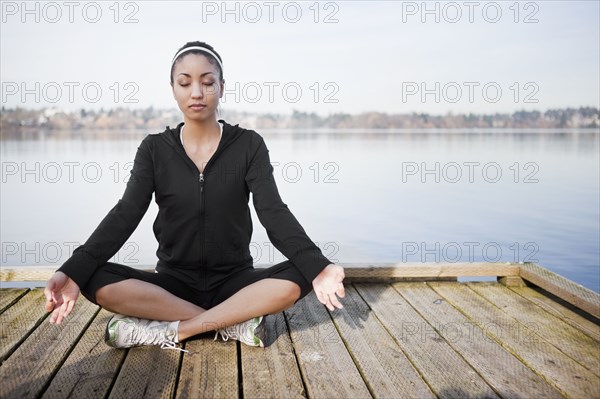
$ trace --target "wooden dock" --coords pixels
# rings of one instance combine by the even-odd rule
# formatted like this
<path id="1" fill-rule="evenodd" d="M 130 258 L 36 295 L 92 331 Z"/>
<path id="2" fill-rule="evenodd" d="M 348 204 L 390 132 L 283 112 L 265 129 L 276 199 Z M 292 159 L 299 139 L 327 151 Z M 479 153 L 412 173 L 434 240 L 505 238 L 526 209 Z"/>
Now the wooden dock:
<path id="1" fill-rule="evenodd" d="M 460 264 L 410 264 L 346 267 L 346 296 L 343 300 L 344 309 L 330 312 L 311 294 L 286 311 L 265 317 L 269 334 L 265 348 L 248 347 L 238 342 L 213 341 L 214 333 L 199 336 L 184 343 L 188 353 L 151 347 L 138 347 L 125 350 L 108 347 L 103 340 L 106 323 L 112 314 L 81 297 L 67 321 L 58 326 L 47 323 L 42 288 L 3 288 L 0 292 L 0 398 L 302 398 L 563 398 L 600 398 L 600 298 L 598 294 L 534 264 L 484 264 L 464 263 Z M 54 269 L 4 268 L 0 273 L 1 281 L 45 281 Z M 498 281 L 458 282 L 456 276 L 496 276 Z"/>

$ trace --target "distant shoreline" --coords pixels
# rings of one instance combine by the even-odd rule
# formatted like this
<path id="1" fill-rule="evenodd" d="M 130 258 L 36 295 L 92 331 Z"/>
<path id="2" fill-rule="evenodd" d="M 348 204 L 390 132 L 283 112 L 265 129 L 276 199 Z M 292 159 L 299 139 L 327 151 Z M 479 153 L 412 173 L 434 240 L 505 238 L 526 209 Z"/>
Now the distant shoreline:
<path id="1" fill-rule="evenodd" d="M 473 128 L 454 128 L 450 129 L 440 128 L 416 128 L 396 129 L 360 128 L 342 129 L 320 128 L 296 128 L 292 129 L 272 128 L 256 128 L 257 132 L 263 136 L 278 137 L 289 137 L 322 136 L 337 139 L 351 138 L 358 136 L 366 136 L 377 138 L 426 136 L 445 135 L 451 136 L 464 135 L 512 135 L 516 136 L 537 135 L 563 135 L 567 136 L 580 135 L 600 135 L 600 128 Z M 13 140 L 66 139 L 102 140 L 106 139 L 113 140 L 117 139 L 128 140 L 142 138 L 148 134 L 159 133 L 159 130 L 137 129 L 130 130 L 114 129 L 100 129 L 52 130 L 28 127 L 13 129 L 1 129 L 0 141 Z"/>
<path id="2" fill-rule="evenodd" d="M 267 132 L 290 133 L 332 133 L 341 134 L 385 132 L 391 134 L 405 133 L 415 131 L 420 133 L 487 132 L 520 133 L 524 132 L 541 133 L 561 133 L 580 129 L 592 130 L 600 128 L 600 110 L 594 107 L 581 107 L 577 108 L 551 109 L 544 111 L 517 111 L 510 114 L 463 114 L 431 115 L 422 113 L 391 114 L 375 112 L 356 114 L 337 113 L 326 116 L 296 111 L 289 115 L 251 113 L 225 110 L 218 118 L 248 128 Z M 67 111 L 56 108 L 31 109 L 2 107 L 0 122 L 2 134 L 9 132 L 42 131 L 103 131 L 116 130 L 121 132 L 142 130 L 148 133 L 162 131 L 168 126 L 175 127 L 182 121 L 181 111 L 174 109 L 138 109 L 118 108 L 98 111 L 81 109 L 76 111 Z"/>

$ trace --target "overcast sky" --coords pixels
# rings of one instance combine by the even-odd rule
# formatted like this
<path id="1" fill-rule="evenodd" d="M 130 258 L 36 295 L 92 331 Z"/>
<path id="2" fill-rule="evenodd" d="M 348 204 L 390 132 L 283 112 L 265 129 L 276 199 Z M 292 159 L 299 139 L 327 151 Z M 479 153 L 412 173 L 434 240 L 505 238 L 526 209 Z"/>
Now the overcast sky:
<path id="1" fill-rule="evenodd" d="M 271 2 L 211 2 L 38 2 L 2 1 L 1 50 L 2 105 L 6 106 L 37 107 L 57 106 L 68 109 L 122 106 L 140 108 L 151 106 L 161 108 L 176 107 L 168 84 L 170 61 L 177 49 L 187 41 L 200 40 L 213 45 L 223 58 L 227 93 L 222 108 L 244 111 L 289 113 L 293 110 L 318 113 L 379 111 L 392 113 L 425 112 L 432 114 L 512 112 L 516 110 L 542 110 L 559 107 L 600 106 L 600 29 L 598 1 L 472 2 L 426 2 L 403 2 L 399 1 Z"/>

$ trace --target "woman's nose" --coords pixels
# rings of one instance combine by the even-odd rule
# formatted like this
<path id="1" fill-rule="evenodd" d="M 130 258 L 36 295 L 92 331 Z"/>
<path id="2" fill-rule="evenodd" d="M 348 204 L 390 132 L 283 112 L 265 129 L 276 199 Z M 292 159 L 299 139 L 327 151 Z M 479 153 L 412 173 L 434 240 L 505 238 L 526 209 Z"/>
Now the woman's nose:
<path id="1" fill-rule="evenodd" d="M 192 90 L 191 94 L 192 98 L 202 98 L 203 96 L 202 88 L 201 84 L 192 84 Z"/>

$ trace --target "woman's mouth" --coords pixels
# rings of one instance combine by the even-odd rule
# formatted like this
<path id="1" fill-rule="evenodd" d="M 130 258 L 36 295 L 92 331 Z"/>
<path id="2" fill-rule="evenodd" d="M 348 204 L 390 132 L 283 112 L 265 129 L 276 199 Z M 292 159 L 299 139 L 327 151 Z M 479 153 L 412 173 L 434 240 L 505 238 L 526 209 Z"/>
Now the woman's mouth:
<path id="1" fill-rule="evenodd" d="M 206 106 L 205 104 L 193 104 L 188 107 L 192 109 L 192 110 L 199 111 L 203 110 Z"/>

